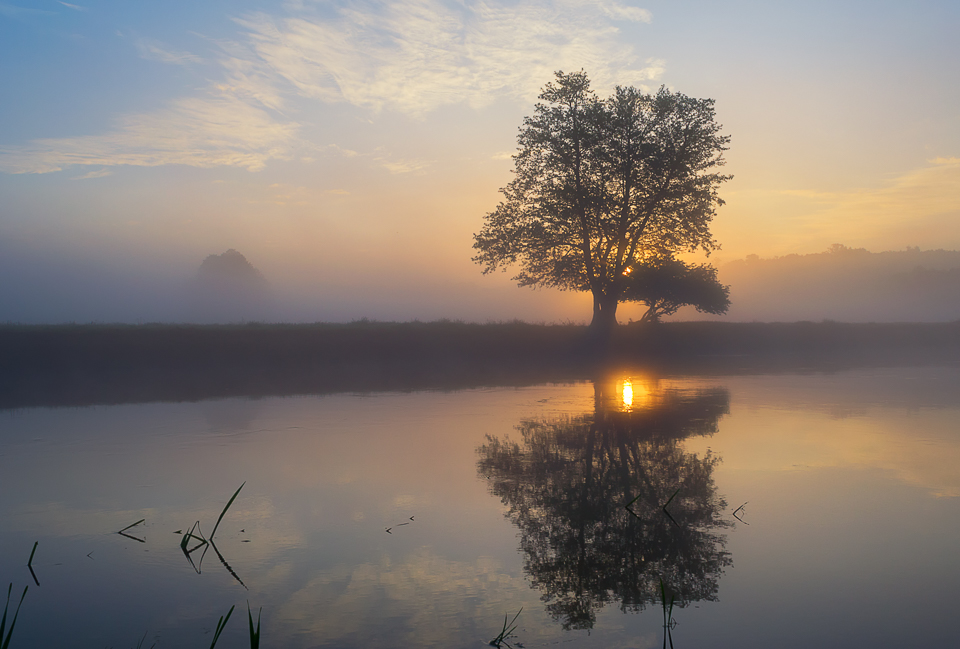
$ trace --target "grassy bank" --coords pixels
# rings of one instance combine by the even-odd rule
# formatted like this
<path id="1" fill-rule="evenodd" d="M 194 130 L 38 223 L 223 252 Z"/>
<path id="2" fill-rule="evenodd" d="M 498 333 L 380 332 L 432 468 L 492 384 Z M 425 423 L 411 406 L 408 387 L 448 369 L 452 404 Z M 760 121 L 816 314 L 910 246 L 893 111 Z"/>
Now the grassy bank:
<path id="1" fill-rule="evenodd" d="M 587 328 L 579 325 L 475 324 L 442 321 L 402 323 L 358 322 L 347 324 L 198 326 L 190 325 L 112 325 L 0 326 L 0 408 L 166 400 L 191 400 L 212 397 L 465 387 L 480 385 L 515 385 L 590 378 L 609 366 L 655 366 L 664 371 L 763 371 L 786 367 L 924 361 L 960 357 L 960 323 L 919 324 L 757 323 L 687 322 L 651 326 L 629 325 L 618 328 L 605 352 L 590 345 Z"/>

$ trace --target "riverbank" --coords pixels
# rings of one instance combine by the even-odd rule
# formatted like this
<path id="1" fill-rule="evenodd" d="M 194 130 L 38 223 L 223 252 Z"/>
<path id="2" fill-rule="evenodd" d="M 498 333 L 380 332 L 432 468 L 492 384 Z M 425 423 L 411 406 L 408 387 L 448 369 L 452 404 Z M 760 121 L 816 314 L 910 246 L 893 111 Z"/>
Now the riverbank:
<path id="1" fill-rule="evenodd" d="M 730 373 L 826 369 L 865 365 L 927 363 L 960 358 L 960 323 L 856 324 L 830 322 L 765 323 L 682 322 L 618 327 L 604 352 L 590 344 L 587 327 L 580 325 L 542 325 L 521 323 L 473 324 L 447 321 L 394 323 L 360 321 L 347 324 L 268 325 L 118 325 L 0 326 L 0 409 L 153 401 L 177 401 L 224 397 L 394 390 L 451 389 L 489 385 L 517 385 L 584 380 L 615 368 L 642 367 L 668 374 L 673 372 Z"/>

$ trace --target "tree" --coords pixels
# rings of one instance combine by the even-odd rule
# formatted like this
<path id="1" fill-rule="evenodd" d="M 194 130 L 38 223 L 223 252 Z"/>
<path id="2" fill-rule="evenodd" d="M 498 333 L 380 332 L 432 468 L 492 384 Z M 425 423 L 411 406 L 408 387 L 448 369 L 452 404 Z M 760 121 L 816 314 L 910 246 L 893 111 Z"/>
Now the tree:
<path id="1" fill-rule="evenodd" d="M 487 216 L 480 232 L 475 235 L 476 262 L 484 265 L 484 273 L 516 264 L 521 269 L 514 279 L 522 286 L 545 287 L 591 292 L 593 297 L 593 329 L 608 332 L 616 323 L 616 309 L 623 296 L 626 270 L 652 255 L 700 249 L 708 254 L 718 247 L 708 228 L 721 201 L 717 192 L 720 183 L 730 178 L 710 171 L 723 164 L 722 154 L 729 141 L 714 119 L 713 100 L 692 98 L 662 88 L 653 96 L 631 87 L 617 87 L 612 97 L 601 101 L 590 89 L 586 73 L 557 73 L 555 82 L 546 84 L 532 116 L 525 118 L 520 129 L 513 180 L 501 190 L 505 199 Z"/>
<path id="2" fill-rule="evenodd" d="M 718 420 L 729 411 L 729 393 L 721 389 L 689 391 L 665 390 L 652 394 L 649 401 L 628 411 L 612 409 L 603 404 L 616 404 L 618 395 L 603 395 L 599 384 L 593 413 L 519 422 L 520 440 L 490 436 L 479 449 L 478 472 L 507 507 L 507 517 L 518 527 L 525 569 L 532 587 L 539 589 L 547 611 L 567 629 L 588 629 L 594 626 L 597 611 L 615 602 L 625 611 L 640 611 L 660 600 L 660 579 L 676 594 L 679 608 L 698 601 L 716 601 L 723 570 L 733 564 L 721 531 L 731 525 L 721 517 L 727 503 L 717 490 L 712 474 L 720 459 L 708 451 L 703 457 L 683 449 L 682 440 L 692 435 L 710 435 L 718 430 Z M 661 508 L 672 497 L 669 516 Z"/>
<path id="3" fill-rule="evenodd" d="M 707 264 L 691 266 L 671 257 L 666 257 L 647 262 L 628 270 L 623 293 L 623 300 L 642 302 L 648 307 L 640 322 L 658 322 L 662 316 L 673 315 L 681 306 L 692 305 L 701 313 L 724 314 L 730 308 L 729 287 L 721 284 L 717 278 L 717 269 Z"/>

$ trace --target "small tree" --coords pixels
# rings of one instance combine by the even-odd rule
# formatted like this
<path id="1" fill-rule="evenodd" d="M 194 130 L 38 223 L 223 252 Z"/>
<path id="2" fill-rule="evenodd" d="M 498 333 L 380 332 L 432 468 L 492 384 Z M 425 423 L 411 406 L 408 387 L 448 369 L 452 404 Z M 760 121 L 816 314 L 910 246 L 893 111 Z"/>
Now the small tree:
<path id="1" fill-rule="evenodd" d="M 592 292 L 594 330 L 605 334 L 616 324 L 616 309 L 623 296 L 627 268 L 635 267 L 646 257 L 699 249 L 708 253 L 718 247 L 708 228 L 721 201 L 716 190 L 729 177 L 711 171 L 723 164 L 722 154 L 729 142 L 714 119 L 713 100 L 692 98 L 662 88 L 653 96 L 631 87 L 618 87 L 610 98 L 601 101 L 590 89 L 586 73 L 556 74 L 556 81 L 545 86 L 532 117 L 525 118 L 519 133 L 513 180 L 501 191 L 505 197 L 475 236 L 476 262 L 484 265 L 484 273 L 515 264 L 521 268 L 515 278 L 521 286 L 537 286 Z"/>
<path id="2" fill-rule="evenodd" d="M 698 312 L 720 315 L 726 313 L 730 305 L 729 288 L 718 281 L 716 268 L 707 264 L 691 266 L 670 257 L 666 257 L 641 264 L 629 270 L 623 293 L 623 300 L 643 303 L 648 307 L 640 322 L 658 322 L 661 317 L 674 314 L 680 307 L 688 305 L 694 306 Z"/>

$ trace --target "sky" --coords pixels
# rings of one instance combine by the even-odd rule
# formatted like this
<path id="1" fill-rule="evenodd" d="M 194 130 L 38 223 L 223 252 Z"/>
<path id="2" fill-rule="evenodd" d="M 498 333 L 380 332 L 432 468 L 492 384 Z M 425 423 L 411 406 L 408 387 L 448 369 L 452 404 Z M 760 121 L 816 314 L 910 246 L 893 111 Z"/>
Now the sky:
<path id="1" fill-rule="evenodd" d="M 555 71 L 586 70 L 601 97 L 623 84 L 654 91 L 662 85 L 691 96 L 713 98 L 723 132 L 731 136 L 720 208 L 712 230 L 723 248 L 710 259 L 718 264 L 747 256 L 821 252 L 834 243 L 876 250 L 960 248 L 960 3 L 950 0 L 775 3 L 724 0 L 631 2 L 566 0 L 402 1 L 96 1 L 0 0 L 0 322 L 176 321 L 183 287 L 206 256 L 236 248 L 262 272 L 276 291 L 284 320 L 415 319 L 587 321 L 591 315 L 588 295 L 517 288 L 509 273 L 484 276 L 471 260 L 473 238 L 510 180 L 518 127 Z"/>

